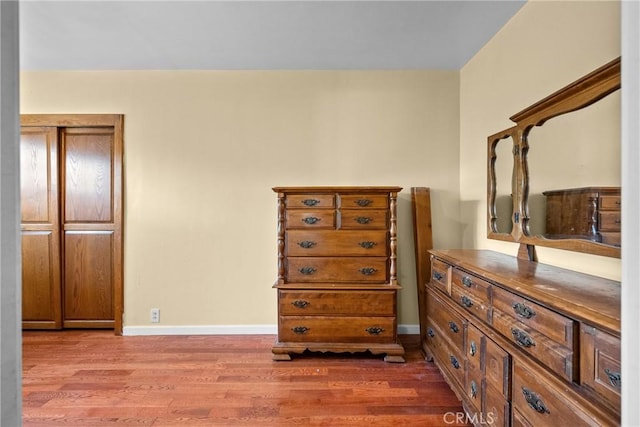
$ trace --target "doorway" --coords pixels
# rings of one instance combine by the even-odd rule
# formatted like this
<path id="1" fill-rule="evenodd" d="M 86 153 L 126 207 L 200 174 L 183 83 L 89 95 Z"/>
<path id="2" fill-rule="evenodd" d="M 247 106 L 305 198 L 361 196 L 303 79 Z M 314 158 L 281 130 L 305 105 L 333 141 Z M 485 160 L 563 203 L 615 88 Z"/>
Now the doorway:
<path id="1" fill-rule="evenodd" d="M 123 293 L 123 180 L 122 171 L 123 149 L 123 116 L 100 114 L 55 114 L 33 115 L 21 115 L 20 149 L 22 262 L 22 329 L 58 329 L 75 328 L 114 329 L 116 335 L 122 335 Z"/>

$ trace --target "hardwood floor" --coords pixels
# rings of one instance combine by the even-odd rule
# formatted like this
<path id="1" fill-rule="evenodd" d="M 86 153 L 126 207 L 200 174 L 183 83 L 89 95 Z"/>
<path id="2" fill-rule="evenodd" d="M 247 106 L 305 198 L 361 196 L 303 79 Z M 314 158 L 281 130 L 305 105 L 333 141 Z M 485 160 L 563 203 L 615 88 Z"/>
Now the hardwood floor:
<path id="1" fill-rule="evenodd" d="M 290 362 L 271 361 L 271 347 L 275 337 L 268 335 L 117 337 L 110 331 L 24 331 L 23 336 L 23 423 L 24 427 L 47 426 L 95 426 L 110 425 L 161 426 L 386 426 L 455 426 L 468 425 L 456 420 L 462 410 L 459 402 L 434 365 L 424 361 L 416 335 L 401 336 L 406 352 L 406 363 L 387 363 L 367 353 L 354 355 L 306 354 L 294 357 Z"/>

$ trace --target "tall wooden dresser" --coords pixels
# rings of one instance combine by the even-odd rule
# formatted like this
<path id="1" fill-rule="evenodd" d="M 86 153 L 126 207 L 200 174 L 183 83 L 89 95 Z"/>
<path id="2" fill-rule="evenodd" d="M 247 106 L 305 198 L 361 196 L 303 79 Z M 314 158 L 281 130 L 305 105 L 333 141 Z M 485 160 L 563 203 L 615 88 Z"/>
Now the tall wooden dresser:
<path id="1" fill-rule="evenodd" d="M 478 250 L 431 250 L 432 276 L 427 286 L 427 330 L 425 335 L 428 357 L 438 365 L 449 384 L 461 400 L 469 421 L 476 425 L 518 426 L 617 426 L 620 422 L 621 369 L 620 365 L 620 283 L 490 251 Z"/>
<path id="2" fill-rule="evenodd" d="M 278 297 L 278 336 L 272 350 L 274 360 L 291 360 L 291 353 L 301 353 L 307 350 L 325 352 L 356 352 L 369 351 L 374 354 L 385 354 L 384 360 L 390 362 L 404 362 L 404 350 L 397 337 L 397 294 L 400 288 L 397 279 L 396 263 L 397 231 L 396 210 L 398 187 L 277 187 L 273 189 L 278 195 L 278 275 L 275 285 Z"/>

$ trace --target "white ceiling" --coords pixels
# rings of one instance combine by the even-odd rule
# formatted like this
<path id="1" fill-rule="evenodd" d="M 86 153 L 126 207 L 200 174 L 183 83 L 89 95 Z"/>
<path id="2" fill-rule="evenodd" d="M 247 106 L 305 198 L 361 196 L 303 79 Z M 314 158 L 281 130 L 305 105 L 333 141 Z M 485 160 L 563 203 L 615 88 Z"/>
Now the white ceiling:
<path id="1" fill-rule="evenodd" d="M 22 70 L 211 69 L 459 69 L 524 5 L 524 0 L 420 1 L 304 1 L 300 0 L 278 1 L 144 1 L 94 1 L 21 0 L 20 5 L 20 53 Z"/>

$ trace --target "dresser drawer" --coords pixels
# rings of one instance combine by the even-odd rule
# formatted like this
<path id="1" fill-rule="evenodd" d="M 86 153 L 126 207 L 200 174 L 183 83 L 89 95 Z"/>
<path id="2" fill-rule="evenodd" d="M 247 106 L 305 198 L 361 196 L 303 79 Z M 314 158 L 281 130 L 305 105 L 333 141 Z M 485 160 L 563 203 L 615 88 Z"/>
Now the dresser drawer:
<path id="1" fill-rule="evenodd" d="M 396 291 L 330 291 L 308 290 L 303 291 L 293 290 L 279 290 L 279 314 L 284 315 L 349 315 L 380 316 L 395 316 L 396 298 Z"/>
<path id="2" fill-rule="evenodd" d="M 460 349 L 452 346 L 445 338 L 445 333 L 437 326 L 439 322 L 427 317 L 427 331 L 426 338 L 428 347 L 440 368 L 449 373 L 449 377 L 453 377 L 459 389 L 463 389 L 465 382 L 464 355 Z"/>
<path id="3" fill-rule="evenodd" d="M 491 290 L 492 286 L 491 283 L 457 268 L 453 268 L 452 273 L 452 287 L 456 286 L 463 289 L 465 294 L 473 294 L 478 300 L 482 300 L 483 304 L 488 305 L 490 302 Z"/>
<path id="4" fill-rule="evenodd" d="M 285 240 L 288 256 L 378 256 L 383 257 L 387 256 L 387 231 L 381 231 L 313 230 L 291 230 L 286 232 L 285 236 Z"/>
<path id="5" fill-rule="evenodd" d="M 451 273 L 452 267 L 436 258 L 431 257 L 431 277 L 430 284 L 435 287 L 446 293 L 446 294 L 450 294 L 450 283 Z"/>
<path id="6" fill-rule="evenodd" d="M 621 246 L 621 233 L 619 232 L 602 232 L 604 233 L 600 233 L 602 239 L 601 243 L 614 246 Z"/>
<path id="7" fill-rule="evenodd" d="M 509 401 L 505 399 L 501 393 L 493 388 L 489 383 L 485 381 L 485 386 L 483 391 L 484 405 L 484 419 L 487 425 L 499 427 L 509 426 L 509 421 L 511 412 Z"/>
<path id="8" fill-rule="evenodd" d="M 384 210 L 368 210 L 360 209 L 362 210 L 342 209 L 341 211 L 339 228 L 344 229 L 388 229 L 388 211 Z"/>
<path id="9" fill-rule="evenodd" d="M 621 210 L 621 196 L 601 196 L 599 199 L 599 208 L 602 210 Z"/>
<path id="10" fill-rule="evenodd" d="M 564 316 L 498 287 L 494 287 L 493 292 L 493 305 L 494 311 L 498 310 L 504 315 L 512 318 L 543 334 L 566 347 L 573 348 L 575 322 Z"/>
<path id="11" fill-rule="evenodd" d="M 287 260 L 287 279 L 289 282 L 312 283 L 346 283 L 350 282 L 369 283 L 384 283 L 388 280 L 387 275 L 387 258 L 383 257 L 289 257 Z"/>
<path id="12" fill-rule="evenodd" d="M 437 296 L 433 290 L 427 290 L 427 315 L 434 321 L 436 325 L 441 325 L 441 329 L 443 334 L 462 355 L 464 351 L 464 338 L 466 326 L 466 320 L 449 307 Z"/>
<path id="13" fill-rule="evenodd" d="M 457 272 L 454 268 L 453 278 L 451 286 L 451 298 L 466 310 L 486 322 L 490 322 L 490 295 L 489 297 L 490 288 L 476 288 L 475 291 L 463 286 L 455 279 L 460 277 L 456 275 Z"/>
<path id="14" fill-rule="evenodd" d="M 539 370 L 534 373 L 516 360 L 514 366 L 514 378 L 512 404 L 513 410 L 518 412 L 522 419 L 518 425 L 545 426 L 572 426 L 599 425 L 596 421 L 589 416 L 582 407 L 572 401 L 565 391 L 557 388 L 545 378 L 545 374 Z"/>
<path id="15" fill-rule="evenodd" d="M 389 197 L 385 194 L 339 194 L 340 202 L 340 207 L 343 209 L 352 209 L 356 208 L 363 209 L 387 209 L 389 206 Z"/>
<path id="16" fill-rule="evenodd" d="M 500 393 L 501 399 L 510 399 L 511 395 L 510 391 L 511 377 L 510 379 L 511 368 L 510 357 L 508 353 L 491 340 L 485 337 L 484 357 L 485 377 L 487 384 Z"/>
<path id="17" fill-rule="evenodd" d="M 287 210 L 285 216 L 287 229 L 334 229 L 336 225 L 336 216 L 334 210 Z"/>
<path id="18" fill-rule="evenodd" d="M 618 210 L 617 212 L 613 211 L 609 212 L 608 211 L 604 211 L 599 213 L 598 217 L 599 225 L 599 230 L 604 232 L 611 231 L 621 231 L 621 214 Z"/>
<path id="19" fill-rule="evenodd" d="M 340 342 L 363 343 L 396 343 L 396 321 L 394 317 L 360 317 L 338 316 L 279 316 L 278 337 L 279 341 L 302 342 Z"/>
<path id="20" fill-rule="evenodd" d="M 580 337 L 581 353 L 581 371 L 580 380 L 583 385 L 593 390 L 601 396 L 615 408 L 620 408 L 621 400 L 621 383 L 620 338 L 613 336 L 588 325 L 582 325 Z"/>
<path id="21" fill-rule="evenodd" d="M 286 196 L 286 204 L 287 208 L 335 208 L 336 204 L 335 201 L 335 196 L 332 194 L 291 194 Z"/>
<path id="22" fill-rule="evenodd" d="M 577 372 L 574 368 L 574 356 L 573 347 L 567 348 L 539 332 L 516 320 L 499 312 L 494 310 L 493 315 L 493 327 L 515 344 L 521 349 L 537 359 L 555 373 L 569 381 L 576 380 Z"/>

